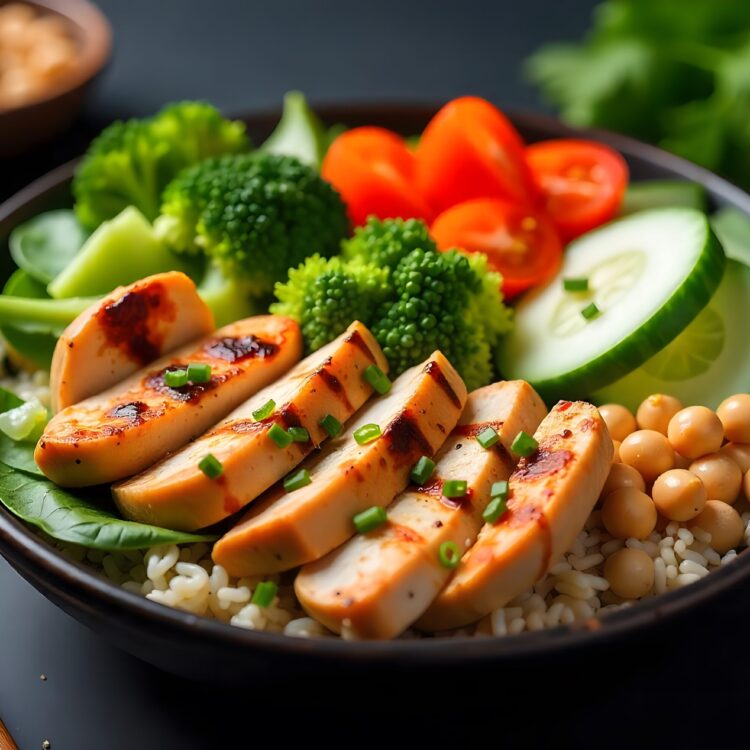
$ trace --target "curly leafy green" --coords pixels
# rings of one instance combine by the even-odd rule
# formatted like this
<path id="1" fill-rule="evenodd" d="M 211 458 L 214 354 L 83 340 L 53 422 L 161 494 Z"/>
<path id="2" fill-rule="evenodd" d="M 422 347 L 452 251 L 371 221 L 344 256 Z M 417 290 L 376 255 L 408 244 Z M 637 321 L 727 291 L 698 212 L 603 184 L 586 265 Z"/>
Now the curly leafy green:
<path id="1" fill-rule="evenodd" d="M 708 2 L 704 0 L 606 0 L 597 7 L 592 28 L 580 44 L 549 44 L 530 57 L 527 70 L 549 100 L 560 108 L 563 117 L 573 124 L 618 130 L 657 144 L 706 167 L 721 172 L 744 186 L 750 186 L 750 35 L 750 2 Z"/>

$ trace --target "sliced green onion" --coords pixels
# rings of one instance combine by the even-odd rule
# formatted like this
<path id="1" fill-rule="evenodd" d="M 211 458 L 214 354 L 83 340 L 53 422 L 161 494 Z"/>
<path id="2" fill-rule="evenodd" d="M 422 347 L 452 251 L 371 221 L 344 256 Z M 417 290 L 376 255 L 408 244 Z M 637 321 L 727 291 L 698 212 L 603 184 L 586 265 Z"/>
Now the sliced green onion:
<path id="1" fill-rule="evenodd" d="M 278 587 L 276 583 L 272 581 L 263 581 L 258 583 L 253 593 L 251 603 L 255 604 L 259 607 L 264 608 L 271 606 L 276 596 L 278 589 Z"/>
<path id="2" fill-rule="evenodd" d="M 310 438 L 308 430 L 303 427 L 299 426 L 294 426 L 289 428 L 287 432 L 291 437 L 293 442 L 308 442 Z"/>
<path id="3" fill-rule="evenodd" d="M 383 524 L 387 521 L 387 513 L 384 507 L 378 506 L 374 506 L 355 515 L 352 520 L 355 527 L 358 533 L 363 534 L 369 533 Z"/>
<path id="4" fill-rule="evenodd" d="M 188 383 L 188 374 L 187 369 L 179 369 L 175 370 L 167 371 L 164 374 L 164 381 L 167 386 L 173 388 L 182 387 Z"/>
<path id="5" fill-rule="evenodd" d="M 581 310 L 581 314 L 586 320 L 590 320 L 595 318 L 599 316 L 601 312 L 597 305 L 593 302 L 592 302 Z"/>
<path id="6" fill-rule="evenodd" d="M 461 556 L 460 549 L 456 543 L 452 541 L 445 541 L 439 546 L 438 556 L 442 566 L 451 569 L 455 568 L 459 565 Z"/>
<path id="7" fill-rule="evenodd" d="M 376 364 L 371 364 L 364 370 L 364 378 L 373 388 L 378 393 L 382 395 L 386 394 L 390 391 L 392 383 L 382 370 Z"/>
<path id="8" fill-rule="evenodd" d="M 320 421 L 320 425 L 331 438 L 334 438 L 341 433 L 342 426 L 341 422 L 332 415 L 327 413 Z"/>
<path id="9" fill-rule="evenodd" d="M 255 421 L 260 421 L 270 416 L 274 411 L 276 407 L 276 403 L 272 398 L 262 406 L 256 410 L 252 412 L 252 416 Z"/>
<path id="10" fill-rule="evenodd" d="M 189 381 L 197 384 L 210 382 L 211 376 L 211 365 L 204 363 L 189 363 L 187 370 L 187 376 Z"/>
<path id="11" fill-rule="evenodd" d="M 291 444 L 293 440 L 292 436 L 278 424 L 274 423 L 271 427 L 268 432 L 269 437 L 274 441 L 279 448 L 285 448 Z"/>
<path id="12" fill-rule="evenodd" d="M 214 455 L 209 453 L 200 460 L 198 467 L 208 478 L 215 479 L 223 474 L 223 465 Z"/>
<path id="13" fill-rule="evenodd" d="M 499 435 L 493 427 L 487 427 L 478 434 L 476 438 L 479 443 L 483 448 L 488 449 L 494 445 L 499 441 Z"/>
<path id="14" fill-rule="evenodd" d="M 538 448 L 538 443 L 534 438 L 522 430 L 514 439 L 511 445 L 511 450 L 518 455 L 525 457 L 532 455 Z"/>
<path id="15" fill-rule="evenodd" d="M 507 504 L 506 499 L 502 496 L 497 496 L 492 499 L 483 512 L 483 519 L 488 523 L 493 523 L 501 517 L 507 511 Z"/>
<path id="16" fill-rule="evenodd" d="M 297 490 L 307 485 L 311 484 L 312 480 L 307 469 L 301 469 L 296 472 L 286 477 L 283 483 L 284 489 L 289 492 Z"/>
<path id="17" fill-rule="evenodd" d="M 589 283 L 587 278 L 567 278 L 563 280 L 563 287 L 565 291 L 574 292 L 584 292 L 589 290 Z"/>
<path id="18" fill-rule="evenodd" d="M 411 481 L 420 486 L 424 485 L 431 477 L 436 467 L 435 462 L 423 454 L 414 466 L 410 474 Z"/>
<path id="19" fill-rule="evenodd" d="M 381 428 L 376 424 L 370 423 L 362 426 L 354 431 L 353 435 L 356 442 L 360 445 L 365 445 L 375 440 L 381 436 Z"/>
<path id="20" fill-rule="evenodd" d="M 445 498 L 456 498 L 465 496 L 467 492 L 468 484 L 466 480 L 448 480 L 443 483 L 442 493 Z"/>
<path id="21" fill-rule="evenodd" d="M 509 484 L 507 480 L 499 480 L 501 481 L 494 482 L 491 487 L 490 498 L 501 497 L 506 500 L 509 493 Z"/>
<path id="22" fill-rule="evenodd" d="M 0 416 L 0 431 L 15 441 L 37 439 L 42 431 L 48 419 L 47 410 L 38 399 L 34 398 L 4 412 Z"/>

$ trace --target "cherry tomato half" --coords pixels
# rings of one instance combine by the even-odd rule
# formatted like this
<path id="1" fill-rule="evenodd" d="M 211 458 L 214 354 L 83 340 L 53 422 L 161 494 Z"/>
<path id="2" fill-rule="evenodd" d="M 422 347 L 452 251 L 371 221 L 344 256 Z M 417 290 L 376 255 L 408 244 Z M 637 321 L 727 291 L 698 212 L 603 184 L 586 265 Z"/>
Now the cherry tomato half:
<path id="1" fill-rule="evenodd" d="M 531 203 L 534 198 L 534 184 L 524 156 L 524 145 L 520 136 L 508 119 L 494 106 L 485 100 L 475 97 L 463 97 L 449 102 L 432 119 L 422 135 L 417 150 L 417 184 L 422 194 L 436 210 L 441 211 L 464 201 L 484 197 L 503 198 L 522 203 Z"/>
<path id="2" fill-rule="evenodd" d="M 408 149 L 403 138 L 388 130 L 376 127 L 359 127 L 345 132 L 336 138 L 329 148 L 322 165 L 321 175 L 339 191 L 348 208 L 351 221 L 355 226 L 364 224 L 368 216 L 374 215 L 380 218 L 421 218 L 429 221 L 432 213 L 428 205 L 418 194 L 415 185 L 415 157 Z"/>
<path id="3" fill-rule="evenodd" d="M 442 251 L 457 247 L 467 252 L 484 252 L 487 256 L 489 266 L 503 275 L 503 293 L 507 298 L 511 298 L 531 287 L 545 282 L 558 272 L 562 257 L 562 244 L 553 225 L 543 212 L 503 200 L 493 199 L 478 199 L 456 205 L 439 215 L 432 224 L 431 234 Z"/>
<path id="4" fill-rule="evenodd" d="M 526 149 L 526 157 L 548 214 L 557 227 L 564 241 L 570 240 L 612 219 L 618 212 L 628 181 L 628 167 L 621 155 L 607 146 L 592 141 L 572 139 L 556 139 L 533 144 Z"/>

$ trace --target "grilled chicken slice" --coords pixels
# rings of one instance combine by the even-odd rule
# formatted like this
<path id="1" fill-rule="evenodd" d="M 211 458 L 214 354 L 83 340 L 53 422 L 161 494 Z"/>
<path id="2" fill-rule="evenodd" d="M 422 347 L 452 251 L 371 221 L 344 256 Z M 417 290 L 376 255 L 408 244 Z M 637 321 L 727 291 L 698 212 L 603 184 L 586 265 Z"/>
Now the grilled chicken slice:
<path id="1" fill-rule="evenodd" d="M 110 482 L 136 473 L 203 432 L 251 395 L 290 368 L 300 358 L 302 347 L 300 329 L 293 320 L 277 316 L 258 316 L 234 323 L 159 360 L 106 391 L 62 410 L 49 422 L 35 450 L 35 460 L 47 477 L 60 486 L 84 486 Z M 165 384 L 165 372 L 186 367 L 190 363 L 205 363 L 211 366 L 210 382 L 173 388 Z"/>
<path id="2" fill-rule="evenodd" d="M 311 484 L 287 493 L 280 484 L 270 490 L 237 525 L 215 544 L 212 557 L 232 575 L 239 576 L 284 571 L 321 557 L 354 535 L 353 516 L 371 506 L 386 506 L 406 484 L 412 467 L 422 454 L 432 456 L 456 424 L 466 400 L 466 391 L 462 379 L 440 352 L 435 352 L 426 362 L 407 371 L 394 382 L 389 394 L 375 400 L 359 413 L 345 433 L 328 443 L 319 454 L 311 457 L 301 466 L 309 472 Z M 377 424 L 382 431 L 381 436 L 363 445 L 358 444 L 354 435 L 360 427 Z"/>
<path id="3" fill-rule="evenodd" d="M 507 512 L 493 524 L 485 524 L 475 544 L 465 555 L 450 581 L 417 624 L 420 629 L 438 631 L 468 624 L 499 608 L 540 579 L 570 546 L 593 509 L 608 474 L 613 453 L 612 441 L 598 410 L 588 403 L 561 401 L 542 422 L 535 436 L 539 444 L 538 450 L 528 458 L 522 458 L 511 477 Z"/>
<path id="4" fill-rule="evenodd" d="M 319 421 L 329 414 L 344 423 L 372 394 L 372 387 L 362 375 L 372 363 L 386 371 L 387 363 L 377 342 L 365 326 L 356 321 L 338 338 L 300 362 L 280 380 L 265 388 L 235 410 L 222 422 L 200 438 L 141 474 L 113 487 L 113 497 L 125 517 L 177 529 L 193 530 L 215 523 L 245 506 L 287 473 L 328 436 Z M 305 442 L 293 442 L 284 448 L 279 447 L 268 433 L 275 423 L 284 428 L 299 426 L 306 428 L 311 439 Z M 223 473 L 216 479 L 209 479 L 198 467 L 200 460 L 210 453 L 222 463 Z M 275 410 L 257 422 L 252 415 L 271 400 L 275 403 Z"/>
<path id="5" fill-rule="evenodd" d="M 462 551 L 473 543 L 483 523 L 482 514 L 490 498 L 491 487 L 494 482 L 507 479 L 515 467 L 509 452 L 512 441 L 521 430 L 532 434 L 546 414 L 546 408 L 532 387 L 523 381 L 498 382 L 471 393 L 458 424 L 436 457 L 437 466 L 429 482 L 423 487 L 406 489 L 388 508 L 388 523 L 369 534 L 358 535 L 323 558 L 302 568 L 295 582 L 296 595 L 307 612 L 335 632 L 343 632 L 347 637 L 385 639 L 396 637 L 420 616 L 446 583 L 452 571 L 441 564 L 438 551 L 444 542 L 454 542 Z M 447 479 L 467 479 L 468 489 L 466 497 L 457 501 L 442 498 L 442 482 Z M 475 437 L 489 427 L 494 428 L 501 439 L 493 446 L 485 450 Z"/>
<path id="6" fill-rule="evenodd" d="M 55 412 L 109 388 L 159 357 L 188 342 L 210 334 L 214 329 L 213 314 L 200 297 L 192 280 L 181 272 L 168 272 L 151 276 L 117 289 L 79 315 L 66 329 L 58 340 L 53 357 L 50 376 L 51 404 Z"/>

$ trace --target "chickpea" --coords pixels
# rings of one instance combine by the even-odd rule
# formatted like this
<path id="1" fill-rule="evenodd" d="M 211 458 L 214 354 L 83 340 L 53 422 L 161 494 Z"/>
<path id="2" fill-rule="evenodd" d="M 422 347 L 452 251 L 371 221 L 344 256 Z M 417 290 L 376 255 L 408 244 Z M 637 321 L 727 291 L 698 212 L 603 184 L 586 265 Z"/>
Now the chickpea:
<path id="1" fill-rule="evenodd" d="M 632 466 L 641 474 L 646 482 L 651 483 L 661 474 L 673 468 L 675 460 L 674 451 L 666 437 L 660 433 L 652 430 L 639 430 L 627 436 L 620 446 L 620 458 L 622 463 Z"/>
<path id="2" fill-rule="evenodd" d="M 607 558 L 604 567 L 604 576 L 609 581 L 612 592 L 623 599 L 639 599 L 650 592 L 654 584 L 655 572 L 653 560 L 647 553 L 638 549 L 624 548 L 615 552 Z"/>
<path id="3" fill-rule="evenodd" d="M 666 435 L 669 422 L 673 416 L 683 408 L 682 403 L 675 397 L 664 394 L 653 394 L 644 400 L 640 405 L 637 411 L 636 418 L 639 428 L 653 430 Z"/>
<path id="4" fill-rule="evenodd" d="M 625 487 L 631 487 L 645 493 L 645 483 L 642 476 L 633 467 L 626 464 L 618 463 L 611 466 L 609 474 L 601 492 L 601 496 L 606 498 L 610 494 L 616 490 Z"/>
<path id="5" fill-rule="evenodd" d="M 667 434 L 673 449 L 688 459 L 694 459 L 709 453 L 713 453 L 719 450 L 722 444 L 724 435 L 724 428 L 718 416 L 705 406 L 693 406 L 683 409 L 673 416 L 669 423 Z"/>
<path id="6" fill-rule="evenodd" d="M 690 466 L 690 471 L 701 479 L 710 499 L 732 504 L 738 499 L 742 483 L 742 472 L 735 462 L 725 455 L 719 452 L 703 456 L 695 461 Z"/>
<path id="7" fill-rule="evenodd" d="M 720 452 L 733 460 L 739 467 L 743 474 L 750 470 L 750 444 L 728 443 L 721 448 Z"/>
<path id="8" fill-rule="evenodd" d="M 632 538 L 645 539 L 656 528 L 657 514 L 655 506 L 651 498 L 643 492 L 633 487 L 621 487 L 608 495 L 604 501 L 602 509 L 602 522 L 607 531 L 615 538 L 624 539 Z"/>
<path id="9" fill-rule="evenodd" d="M 621 441 L 613 440 L 613 452 L 612 463 L 614 464 L 620 462 L 619 449 L 620 449 Z"/>
<path id="10" fill-rule="evenodd" d="M 750 443 L 750 394 L 743 393 L 732 396 L 724 400 L 717 409 L 717 414 L 723 425 L 725 437 L 731 441 L 741 443 Z"/>
<path id="11" fill-rule="evenodd" d="M 711 534 L 711 547 L 722 555 L 741 544 L 744 534 L 744 525 L 740 516 L 732 506 L 717 500 L 708 500 L 702 512 L 689 523 L 690 528 L 698 527 Z"/>
<path id="12" fill-rule="evenodd" d="M 636 430 L 637 426 L 635 418 L 631 412 L 624 406 L 617 404 L 605 404 L 599 407 L 599 411 L 606 424 L 611 437 L 614 440 L 623 441 L 628 435 Z"/>
<path id="13" fill-rule="evenodd" d="M 666 472 L 657 478 L 652 489 L 652 497 L 658 511 L 665 517 L 670 520 L 682 522 L 692 519 L 702 511 L 708 498 L 708 494 L 700 478 L 689 471 L 682 469 L 674 469 Z"/>

